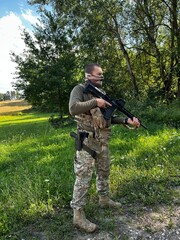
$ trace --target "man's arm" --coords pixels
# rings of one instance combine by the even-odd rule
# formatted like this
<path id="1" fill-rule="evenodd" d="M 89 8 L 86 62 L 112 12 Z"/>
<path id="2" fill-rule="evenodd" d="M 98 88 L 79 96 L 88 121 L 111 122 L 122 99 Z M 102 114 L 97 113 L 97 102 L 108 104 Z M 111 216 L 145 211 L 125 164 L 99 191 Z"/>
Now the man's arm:
<path id="1" fill-rule="evenodd" d="M 111 123 L 114 124 L 124 124 L 125 122 L 123 121 L 125 121 L 124 117 L 116 116 L 112 116 L 111 119 Z"/>
<path id="2" fill-rule="evenodd" d="M 97 106 L 97 102 L 95 98 L 92 99 L 87 101 L 84 101 L 83 96 L 83 87 L 79 85 L 76 85 L 71 92 L 70 96 L 69 105 L 69 111 L 71 115 L 76 115 L 88 112 L 88 111 Z"/>
<path id="3" fill-rule="evenodd" d="M 139 118 L 133 117 L 133 121 L 131 118 L 125 118 L 117 116 L 113 117 L 111 117 L 111 123 L 114 124 L 125 124 L 125 125 L 129 124 L 137 128 L 140 127 L 140 123 L 138 119 Z"/>

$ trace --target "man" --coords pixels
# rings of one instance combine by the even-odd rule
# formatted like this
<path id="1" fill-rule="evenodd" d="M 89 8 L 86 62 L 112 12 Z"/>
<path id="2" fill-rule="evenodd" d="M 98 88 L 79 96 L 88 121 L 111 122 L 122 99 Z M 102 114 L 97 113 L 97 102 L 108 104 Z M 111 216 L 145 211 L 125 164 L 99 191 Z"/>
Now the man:
<path id="1" fill-rule="evenodd" d="M 97 226 L 86 219 L 83 209 L 86 203 L 86 197 L 92 176 L 94 167 L 96 171 L 96 187 L 99 197 L 99 205 L 102 207 L 119 207 L 120 203 L 112 201 L 109 196 L 109 186 L 110 162 L 108 143 L 110 136 L 111 129 L 110 128 L 111 124 L 130 124 L 136 127 L 141 126 L 137 118 L 133 118 L 133 122 L 130 118 L 123 119 L 119 117 L 113 117 L 108 121 L 104 119 L 101 110 L 112 105 L 103 99 L 94 97 L 91 93 L 84 93 L 84 89 L 87 81 L 89 81 L 98 88 L 101 88 L 104 78 L 102 69 L 99 64 L 91 63 L 85 67 L 85 84 L 79 84 L 73 88 L 70 95 L 69 106 L 70 114 L 74 116 L 77 123 L 77 130 L 78 134 L 83 134 L 84 138 L 83 144 L 87 147 L 76 151 L 76 154 L 74 162 L 74 169 L 76 177 L 71 205 L 74 213 L 73 222 L 74 225 L 87 232 L 94 232 Z M 96 153 L 94 157 L 92 153 Z"/>

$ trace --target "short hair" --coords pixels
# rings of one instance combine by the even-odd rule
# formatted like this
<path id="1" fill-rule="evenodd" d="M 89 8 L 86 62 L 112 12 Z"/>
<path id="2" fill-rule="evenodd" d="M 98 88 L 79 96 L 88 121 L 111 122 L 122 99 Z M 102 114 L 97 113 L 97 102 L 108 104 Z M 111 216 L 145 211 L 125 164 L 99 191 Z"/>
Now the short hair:
<path id="1" fill-rule="evenodd" d="M 95 66 L 98 67 L 102 67 L 97 63 L 92 63 L 88 64 L 85 68 L 85 72 L 91 74 Z"/>

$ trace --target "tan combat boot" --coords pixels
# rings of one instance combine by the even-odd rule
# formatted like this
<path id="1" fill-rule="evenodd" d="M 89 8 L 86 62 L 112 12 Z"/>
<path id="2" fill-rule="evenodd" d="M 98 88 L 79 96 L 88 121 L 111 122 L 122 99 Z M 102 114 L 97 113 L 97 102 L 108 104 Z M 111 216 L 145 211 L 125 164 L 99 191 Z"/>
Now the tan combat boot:
<path id="1" fill-rule="evenodd" d="M 121 207 L 121 203 L 117 202 L 116 202 L 112 200 L 107 196 L 99 196 L 99 203 L 100 207 L 104 207 L 102 208 L 107 207 L 111 207 L 116 208 L 117 207 Z"/>
<path id="2" fill-rule="evenodd" d="M 75 226 L 88 233 L 91 233 L 95 231 L 97 226 L 95 225 L 97 224 L 92 223 L 88 220 L 86 218 L 83 210 L 81 209 L 77 210 L 77 209 L 72 210 L 74 211 L 73 222 L 74 226 Z"/>

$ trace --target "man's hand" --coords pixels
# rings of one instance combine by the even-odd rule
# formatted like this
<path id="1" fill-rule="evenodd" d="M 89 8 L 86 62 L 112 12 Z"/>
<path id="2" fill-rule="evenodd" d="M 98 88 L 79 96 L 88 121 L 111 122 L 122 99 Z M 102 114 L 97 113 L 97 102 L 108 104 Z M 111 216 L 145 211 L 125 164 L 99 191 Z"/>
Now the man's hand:
<path id="1" fill-rule="evenodd" d="M 96 98 L 97 106 L 100 108 L 105 108 L 109 106 L 113 106 L 111 104 L 103 99 L 99 98 Z"/>
<path id="2" fill-rule="evenodd" d="M 128 118 L 127 123 L 136 127 L 136 128 L 140 127 L 141 124 L 140 123 L 138 119 L 139 118 L 133 117 L 133 121 L 131 118 Z"/>

